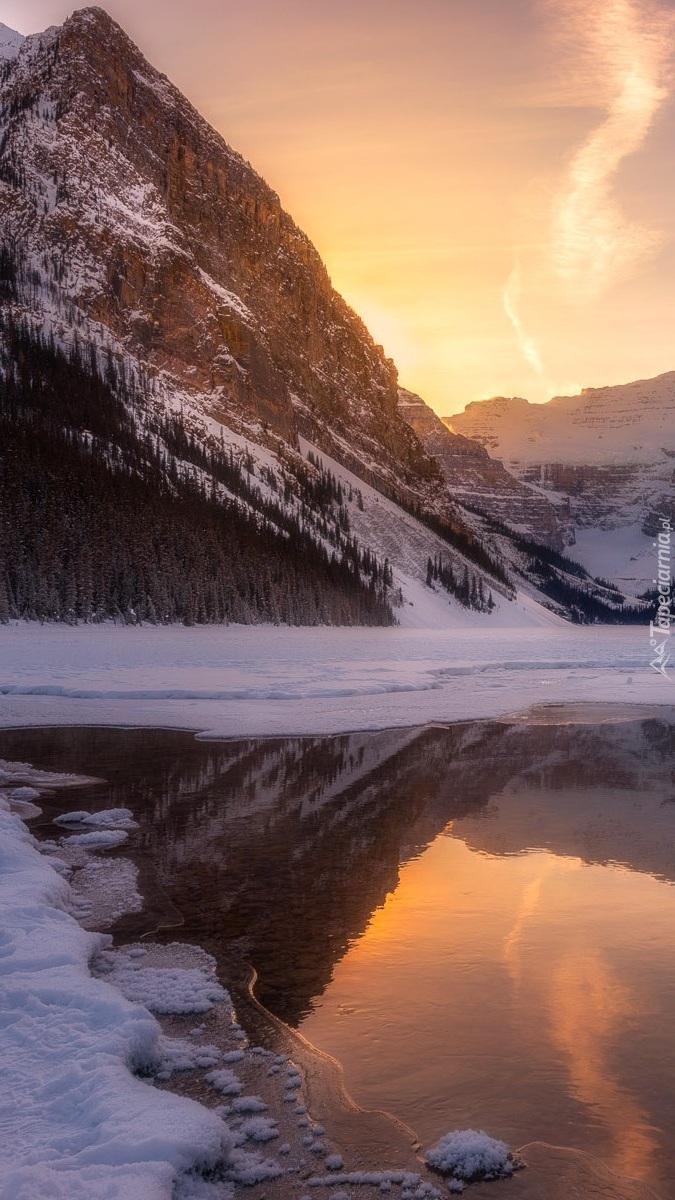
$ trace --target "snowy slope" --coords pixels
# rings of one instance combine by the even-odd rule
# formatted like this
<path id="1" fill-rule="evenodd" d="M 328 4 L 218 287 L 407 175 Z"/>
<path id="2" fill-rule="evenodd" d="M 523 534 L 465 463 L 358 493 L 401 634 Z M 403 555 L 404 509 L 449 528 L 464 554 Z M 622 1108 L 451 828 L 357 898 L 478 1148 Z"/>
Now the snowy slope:
<path id="1" fill-rule="evenodd" d="M 0 22 L 0 60 L 12 60 L 16 58 L 25 39 L 21 34 Z"/>
<path id="2" fill-rule="evenodd" d="M 485 615 L 466 609 L 439 585 L 428 587 L 425 582 L 427 560 L 437 555 L 452 564 L 456 574 L 460 575 L 464 568 L 475 571 L 474 565 L 422 523 L 391 500 L 364 482 L 337 461 L 302 438 L 299 445 L 304 454 L 312 453 L 346 486 L 358 491 L 362 504 L 352 501 L 349 505 L 351 527 L 361 543 L 373 548 L 381 561 L 387 559 L 393 570 L 393 591 L 401 587 L 405 603 L 395 609 L 396 618 L 403 628 L 476 628 L 485 624 Z M 514 602 L 497 582 L 489 581 L 496 608 L 488 620 L 503 627 L 561 624 L 557 617 L 535 601 L 521 596 Z"/>

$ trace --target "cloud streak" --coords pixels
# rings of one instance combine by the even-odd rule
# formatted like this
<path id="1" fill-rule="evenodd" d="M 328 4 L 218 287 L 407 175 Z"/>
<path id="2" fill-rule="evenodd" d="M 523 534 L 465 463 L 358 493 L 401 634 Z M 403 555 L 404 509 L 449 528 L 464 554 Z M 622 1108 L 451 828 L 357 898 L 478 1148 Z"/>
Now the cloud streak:
<path id="1" fill-rule="evenodd" d="M 631 219 L 622 211 L 616 178 L 622 163 L 644 145 L 658 112 L 671 92 L 675 11 L 661 7 L 653 0 L 541 0 L 556 21 L 568 77 L 567 91 L 578 96 L 580 88 L 604 109 L 604 116 L 572 154 L 558 183 L 536 215 L 533 206 L 528 219 L 528 236 L 533 241 L 532 229 L 541 229 L 541 250 L 538 258 L 517 250 L 516 263 L 502 292 L 503 308 L 515 332 L 521 354 L 542 385 L 547 383 L 540 346 L 525 326 L 522 301 L 536 282 L 538 293 L 577 307 L 597 300 L 663 243 L 661 234 Z M 520 265 L 524 253 L 527 271 Z"/>
<path id="2" fill-rule="evenodd" d="M 537 375 L 543 378 L 544 371 L 542 361 L 536 344 L 533 338 L 527 334 L 519 313 L 519 305 L 521 289 L 521 268 L 518 262 L 511 273 L 503 292 L 503 301 L 504 309 L 515 331 L 519 346 L 525 360 L 530 365 Z"/>
<path id="3" fill-rule="evenodd" d="M 654 8 L 642 0 L 595 0 L 580 13 L 595 67 L 608 92 L 605 118 L 573 154 L 561 191 L 554 205 L 552 236 L 552 259 L 555 272 L 569 293 L 584 301 L 595 298 L 662 243 L 659 234 L 626 219 L 612 190 L 616 175 L 624 159 L 638 151 L 651 129 L 655 115 L 669 94 L 669 61 L 675 24 L 673 14 Z"/>

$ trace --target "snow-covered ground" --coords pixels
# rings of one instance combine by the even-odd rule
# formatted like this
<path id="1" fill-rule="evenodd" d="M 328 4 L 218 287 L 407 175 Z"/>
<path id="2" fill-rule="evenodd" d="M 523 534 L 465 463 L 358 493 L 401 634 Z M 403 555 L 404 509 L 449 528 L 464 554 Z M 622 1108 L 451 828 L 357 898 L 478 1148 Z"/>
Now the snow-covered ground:
<path id="1" fill-rule="evenodd" d="M 551 618 L 550 624 L 526 628 L 503 628 L 484 617 L 480 625 L 456 629 L 215 627 L 148 627 L 39 625 L 18 623 L 0 627 L 0 727 L 55 724 L 122 725 L 187 728 L 214 736 L 328 733 L 490 717 L 518 712 L 534 704 L 566 702 L 673 704 L 675 667 L 660 675 L 649 665 L 653 655 L 647 627 L 576 627 Z"/>

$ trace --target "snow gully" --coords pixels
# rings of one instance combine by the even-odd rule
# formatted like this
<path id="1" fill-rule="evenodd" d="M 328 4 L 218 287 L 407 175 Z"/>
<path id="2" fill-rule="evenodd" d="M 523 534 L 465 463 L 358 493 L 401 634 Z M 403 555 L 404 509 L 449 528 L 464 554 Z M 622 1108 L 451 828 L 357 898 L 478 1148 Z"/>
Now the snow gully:
<path id="1" fill-rule="evenodd" d="M 660 518 L 661 529 L 658 535 L 658 540 L 652 544 L 657 550 L 657 577 L 653 582 L 657 585 L 658 601 L 656 614 L 649 627 L 650 643 L 654 656 L 650 662 L 650 667 L 667 678 L 667 665 L 670 660 L 669 639 L 671 635 L 671 626 L 673 619 L 672 571 L 671 566 L 671 538 L 672 532 L 670 518 Z"/>

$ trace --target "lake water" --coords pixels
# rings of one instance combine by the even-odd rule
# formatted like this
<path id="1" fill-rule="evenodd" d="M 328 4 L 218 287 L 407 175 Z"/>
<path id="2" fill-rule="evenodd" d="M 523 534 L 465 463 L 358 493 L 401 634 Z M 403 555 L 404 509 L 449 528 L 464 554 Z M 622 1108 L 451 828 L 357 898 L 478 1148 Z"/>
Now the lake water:
<path id="1" fill-rule="evenodd" d="M 170 938 L 197 941 L 217 957 L 225 981 L 238 977 L 245 962 L 258 971 L 257 996 L 270 1011 L 342 1063 L 349 1092 L 363 1107 L 387 1109 L 416 1130 L 424 1146 L 453 1127 L 481 1127 L 516 1148 L 536 1141 L 588 1153 L 619 1175 L 639 1179 L 663 1196 L 675 1195 L 675 714 L 665 709 L 603 724 L 551 708 L 536 719 L 320 738 L 198 742 L 187 734 L 133 730 L 29 730 L 0 732 L 0 757 L 103 777 L 107 783 L 53 797 L 37 832 L 53 837 L 52 816 L 63 809 L 129 806 L 142 824 L 122 853 L 137 862 L 146 909 L 121 921 L 115 933 L 124 940 L 158 927 Z M 589 1165 L 585 1186 L 566 1195 L 647 1196 L 648 1188 L 630 1191 Z M 565 1174 L 551 1166 L 557 1152 L 534 1147 L 539 1183 Z M 508 1187 L 527 1196 L 526 1172 Z"/>

